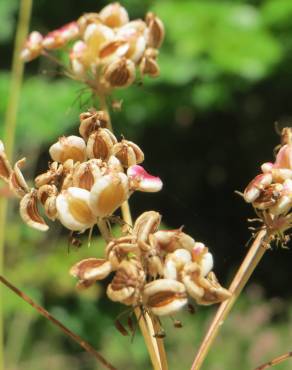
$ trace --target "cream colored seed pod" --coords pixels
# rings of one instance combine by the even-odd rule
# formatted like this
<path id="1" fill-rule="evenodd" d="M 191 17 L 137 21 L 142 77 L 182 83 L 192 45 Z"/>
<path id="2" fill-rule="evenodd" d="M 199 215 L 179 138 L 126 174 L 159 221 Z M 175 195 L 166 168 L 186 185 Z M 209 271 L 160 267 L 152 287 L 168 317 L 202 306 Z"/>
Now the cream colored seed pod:
<path id="1" fill-rule="evenodd" d="M 118 268 L 123 259 L 127 257 L 128 253 L 133 253 L 131 254 L 139 255 L 139 249 L 137 245 L 136 240 L 134 237 L 130 236 L 124 236 L 126 237 L 121 237 L 117 239 L 110 241 L 106 247 L 106 255 L 108 260 L 110 261 L 113 268 L 115 270 Z"/>
<path id="2" fill-rule="evenodd" d="M 118 158 L 122 165 L 126 168 L 143 162 L 144 160 L 144 154 L 140 148 L 139 147 L 139 146 L 132 142 L 127 140 L 122 140 L 121 142 L 114 145 L 112 149 L 112 154 Z"/>
<path id="3" fill-rule="evenodd" d="M 73 187 L 71 187 L 59 194 L 56 201 L 56 205 L 58 213 L 58 217 L 61 223 L 67 228 L 74 231 L 84 231 L 87 229 L 92 227 L 96 222 L 96 218 L 92 212 L 89 204 L 90 194 L 87 190 Z"/>
<path id="4" fill-rule="evenodd" d="M 45 222 L 44 220 L 39 214 L 37 207 L 37 193 L 35 189 L 32 189 L 31 191 L 23 196 L 20 202 L 20 213 L 21 217 L 26 224 L 31 227 L 41 231 L 47 231 L 49 227 L 48 226 Z"/>
<path id="5" fill-rule="evenodd" d="M 112 270 L 112 267 L 110 262 L 104 259 L 88 258 L 81 261 L 72 266 L 70 270 L 70 274 L 75 277 L 79 279 L 77 286 L 79 288 L 86 288 L 94 284 L 97 280 L 101 280 L 105 278 L 109 275 Z"/>
<path id="6" fill-rule="evenodd" d="M 103 23 L 109 27 L 114 28 L 120 27 L 129 22 L 129 17 L 126 9 L 117 2 L 105 6 L 99 13 L 99 16 Z"/>
<path id="7" fill-rule="evenodd" d="M 114 134 L 109 130 L 105 128 L 104 129 L 100 128 L 95 132 L 90 135 L 87 144 L 87 155 L 90 159 L 93 158 L 105 160 L 105 161 L 108 160 L 111 154 L 112 149 L 113 145 L 117 143 L 117 140 Z"/>
<path id="8" fill-rule="evenodd" d="M 99 57 L 104 65 L 106 65 L 119 60 L 124 57 L 125 57 L 130 47 L 129 43 L 127 41 L 119 39 L 114 39 L 114 40 L 104 44 L 101 48 L 99 52 Z"/>
<path id="9" fill-rule="evenodd" d="M 212 254 L 209 252 L 207 247 L 202 243 L 198 242 L 196 242 L 192 251 L 192 262 L 196 262 L 200 265 L 201 271 L 202 276 L 204 277 L 213 269 L 214 263 Z"/>
<path id="10" fill-rule="evenodd" d="M 163 276 L 167 279 L 172 279 L 177 280 L 179 272 L 181 271 L 185 264 L 191 262 L 191 253 L 188 251 L 184 249 L 178 249 L 174 251 L 174 252 L 167 255 L 165 260 Z"/>
<path id="11" fill-rule="evenodd" d="M 149 12 L 146 16 L 146 22 L 149 31 L 148 34 L 147 42 L 148 46 L 155 48 L 159 48 L 162 44 L 165 35 L 165 31 L 163 23 L 154 13 Z"/>
<path id="12" fill-rule="evenodd" d="M 78 162 L 83 162 L 86 158 L 86 145 L 83 139 L 77 136 L 73 135 L 72 136 L 64 137 L 59 138 L 58 142 L 52 145 L 49 150 L 50 155 L 53 160 L 58 162 L 63 163 L 69 159 L 71 159 L 75 162 L 80 161 Z"/>
<path id="13" fill-rule="evenodd" d="M 97 179 L 101 177 L 101 171 L 99 167 L 99 160 L 95 159 L 91 159 L 90 161 L 84 162 L 80 164 L 74 169 L 73 176 L 73 186 L 76 187 L 82 188 L 87 190 L 90 191 L 92 187 L 97 180 Z"/>
<path id="14" fill-rule="evenodd" d="M 143 299 L 146 306 L 150 308 L 153 313 L 158 316 L 171 315 L 176 313 L 186 305 L 188 301 L 186 291 L 184 284 L 174 280 L 170 279 L 158 279 L 145 285 L 143 292 Z"/>
<path id="15" fill-rule="evenodd" d="M 111 155 L 109 159 L 108 158 L 107 167 L 107 172 L 115 172 L 117 173 L 122 172 L 123 174 L 124 170 L 123 167 L 119 159 L 112 155 Z"/>
<path id="16" fill-rule="evenodd" d="M 87 112 L 81 113 L 80 116 L 80 121 L 79 132 L 82 137 L 87 141 L 89 137 L 93 132 L 97 131 L 100 127 L 105 128 L 108 126 L 109 121 L 109 117 L 107 112 L 100 110 L 102 111 L 96 111 L 95 109 L 91 109 Z"/>
<path id="17" fill-rule="evenodd" d="M 163 251 L 168 253 L 173 252 L 177 249 L 186 249 L 191 253 L 195 245 L 195 240 L 191 237 L 180 230 L 182 229 L 177 229 L 175 230 L 159 230 L 153 234 L 152 241 L 155 247 L 159 248 Z"/>
<path id="18" fill-rule="evenodd" d="M 10 164 L 7 158 L 5 151 L 4 145 L 2 141 L 0 139 L 0 178 L 1 178 L 7 182 L 9 181 L 10 176 L 12 172 L 12 169 Z"/>
<path id="19" fill-rule="evenodd" d="M 136 76 L 135 65 L 131 60 L 124 58 L 120 58 L 107 65 L 104 71 L 104 77 L 111 87 L 116 88 L 124 88 L 130 86 L 134 81 Z"/>
<path id="20" fill-rule="evenodd" d="M 37 191 L 37 196 L 39 201 L 43 204 L 46 215 L 48 218 L 54 221 L 55 220 L 57 216 L 56 199 L 58 194 L 58 190 L 56 186 L 54 185 L 42 185 Z"/>
<path id="21" fill-rule="evenodd" d="M 149 239 L 149 235 L 152 234 L 157 231 L 161 221 L 161 216 L 158 212 L 152 211 L 147 211 L 149 212 L 145 212 L 138 217 L 135 222 L 132 233 L 136 237 L 138 241 L 146 242 L 147 243 Z"/>
<path id="22" fill-rule="evenodd" d="M 14 170 L 11 172 L 9 182 L 10 188 L 16 196 L 20 197 L 21 198 L 31 190 L 29 188 L 20 169 L 25 163 L 27 159 L 23 158 L 21 160 L 17 161 L 15 165 L 14 166 Z"/>
<path id="23" fill-rule="evenodd" d="M 90 12 L 92 13 L 86 13 L 81 16 L 77 21 L 78 26 L 80 31 L 80 34 L 83 35 L 88 25 L 92 24 L 93 23 L 97 23 L 95 24 L 101 23 L 101 20 L 98 13 Z"/>
<path id="24" fill-rule="evenodd" d="M 126 175 L 122 173 L 115 173 L 111 174 L 105 175 L 98 179 L 91 190 L 90 195 L 90 206 L 94 214 L 98 217 L 103 217 L 110 216 L 124 201 L 128 199 L 129 195 L 128 180 Z"/>

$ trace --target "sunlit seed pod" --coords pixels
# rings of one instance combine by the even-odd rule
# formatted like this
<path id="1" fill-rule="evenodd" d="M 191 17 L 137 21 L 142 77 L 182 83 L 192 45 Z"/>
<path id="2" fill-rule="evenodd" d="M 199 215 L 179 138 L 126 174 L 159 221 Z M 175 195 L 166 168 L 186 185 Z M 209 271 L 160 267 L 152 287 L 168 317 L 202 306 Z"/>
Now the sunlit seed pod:
<path id="1" fill-rule="evenodd" d="M 91 109 L 88 111 L 80 114 L 80 121 L 79 132 L 82 137 L 87 141 L 91 133 L 95 132 L 96 131 L 101 127 L 101 128 L 105 128 L 108 126 L 109 122 L 109 118 L 108 113 L 102 110 L 98 111 L 95 110 L 95 109 Z"/>
<path id="2" fill-rule="evenodd" d="M 143 299 L 145 304 L 154 314 L 158 316 L 171 315 L 176 313 L 186 305 L 188 301 L 186 291 L 184 284 L 174 280 L 170 279 L 158 279 L 149 283 L 144 286 L 143 295 Z"/>
<path id="3" fill-rule="evenodd" d="M 30 190 L 25 180 L 20 168 L 25 164 L 26 160 L 25 158 L 20 159 L 22 160 L 17 161 L 12 172 L 11 172 L 9 180 L 10 189 L 12 190 L 15 195 L 21 198 L 30 191 Z"/>
<path id="4" fill-rule="evenodd" d="M 70 274 L 83 282 L 88 282 L 84 285 L 88 286 L 91 285 L 87 283 L 93 283 L 98 280 L 102 280 L 108 276 L 112 270 L 111 263 L 104 259 L 90 258 L 82 260 L 81 261 L 72 266 L 70 270 Z"/>
<path id="5" fill-rule="evenodd" d="M 157 279 L 158 276 L 163 276 L 163 262 L 161 258 L 157 255 L 155 256 L 151 256 L 147 258 L 147 274 L 154 279 Z"/>
<path id="6" fill-rule="evenodd" d="M 261 169 L 263 173 L 267 173 L 271 172 L 272 168 L 273 170 L 274 164 L 270 162 L 265 162 L 267 163 L 263 163 L 261 166 Z"/>
<path id="7" fill-rule="evenodd" d="M 78 26 L 80 31 L 80 34 L 83 35 L 88 25 L 92 24 L 93 23 L 97 23 L 95 24 L 101 23 L 101 20 L 98 13 L 90 12 L 92 13 L 86 13 L 79 17 L 79 18 L 77 21 Z"/>
<path id="8" fill-rule="evenodd" d="M 52 196 L 56 196 L 58 194 L 58 190 L 56 186 L 55 185 L 51 185 L 45 184 L 47 185 L 43 185 L 38 189 L 37 190 L 37 196 L 38 200 L 43 204 L 44 206 L 48 198 Z"/>
<path id="9" fill-rule="evenodd" d="M 140 72 L 142 76 L 147 75 L 148 75 L 151 77 L 158 77 L 160 73 L 160 69 L 158 64 L 156 60 L 156 58 L 145 55 L 142 58 L 139 66 Z"/>
<path id="10" fill-rule="evenodd" d="M 117 28 L 120 27 L 129 22 L 129 17 L 126 9 L 123 7 L 117 2 L 105 6 L 99 13 L 99 16 L 103 23 L 109 27 L 113 28 Z"/>
<path id="11" fill-rule="evenodd" d="M 136 75 L 135 66 L 133 62 L 129 59 L 121 58 L 107 65 L 104 71 L 104 77 L 111 87 L 118 88 L 124 88 L 130 86 L 134 82 Z"/>
<path id="12" fill-rule="evenodd" d="M 59 138 L 58 142 L 52 145 L 49 150 L 50 155 L 53 160 L 58 162 L 63 163 L 69 159 L 71 159 L 75 162 L 80 161 L 78 162 L 83 162 L 86 158 L 86 145 L 83 139 L 74 135 L 66 137 L 64 136 Z"/>
<path id="13" fill-rule="evenodd" d="M 105 161 L 108 160 L 111 154 L 112 149 L 113 145 L 117 143 L 117 140 L 114 134 L 109 130 L 104 128 L 104 129 L 101 128 L 96 131 L 92 133 L 89 137 L 87 144 L 87 155 L 90 159 L 94 158 L 99 159 L 101 159 Z"/>
<path id="14" fill-rule="evenodd" d="M 165 278 L 172 279 L 176 280 L 178 278 L 178 274 L 185 264 L 191 262 L 191 254 L 188 250 L 184 249 L 177 249 L 172 253 L 167 254 L 166 259 L 165 257 L 164 271 L 164 275 L 163 275 Z"/>
<path id="15" fill-rule="evenodd" d="M 108 172 L 117 172 L 115 173 L 122 172 L 123 174 L 123 167 L 119 159 L 117 158 L 113 155 L 111 155 L 108 160 L 107 164 L 108 170 Z"/>
<path id="16" fill-rule="evenodd" d="M 288 179 L 292 179 L 292 169 L 284 168 L 274 168 L 269 172 L 272 174 L 273 182 L 277 183 L 281 183 L 286 180 Z"/>
<path id="17" fill-rule="evenodd" d="M 12 169 L 5 152 L 5 150 L 3 142 L 0 139 L 0 179 L 1 177 L 4 181 L 8 182 L 11 174 L 12 173 Z"/>
<path id="18" fill-rule="evenodd" d="M 160 249 L 165 252 L 170 253 L 174 252 L 177 249 L 185 249 L 192 253 L 193 249 L 195 245 L 195 241 L 192 237 L 185 233 L 181 229 L 169 230 L 159 230 L 153 234 L 152 241 L 155 247 Z"/>
<path id="19" fill-rule="evenodd" d="M 274 165 L 275 168 L 280 168 L 284 169 L 284 168 L 288 169 L 292 169 L 292 143 L 282 146 L 277 154 L 276 159 Z"/>
<path id="20" fill-rule="evenodd" d="M 156 192 L 161 190 L 163 185 L 163 184 L 160 178 L 158 177 L 153 176 L 146 172 L 143 167 L 138 165 L 135 165 L 128 168 L 127 173 L 128 176 L 130 181 L 130 186 L 131 190 L 137 191 L 150 192 Z"/>
<path id="21" fill-rule="evenodd" d="M 53 221 L 57 220 L 56 219 L 58 214 L 57 210 L 56 203 L 57 196 L 55 195 L 51 196 L 50 196 L 46 201 L 44 205 L 44 210 L 47 217 Z"/>
<path id="22" fill-rule="evenodd" d="M 59 162 L 54 162 L 50 164 L 48 171 L 44 173 L 37 176 L 34 181 L 35 181 L 35 185 L 38 189 L 39 188 L 44 185 L 54 183 L 52 184 L 57 184 L 61 178 L 63 173 L 63 165 L 58 163 Z"/>
<path id="23" fill-rule="evenodd" d="M 94 159 L 84 162 L 80 164 L 74 169 L 73 176 L 73 186 L 76 187 L 82 188 L 88 190 L 89 192 L 97 179 L 101 177 L 101 171 L 99 167 L 99 161 Z"/>
<path id="24" fill-rule="evenodd" d="M 117 37 L 123 39 L 129 44 L 129 48 L 125 56 L 127 58 L 131 60 L 136 63 L 141 60 L 146 48 L 146 41 L 145 36 L 146 24 L 141 20 L 137 20 L 129 23 L 124 26 L 117 31 Z"/>
<path id="25" fill-rule="evenodd" d="M 197 300 L 202 298 L 204 294 L 204 288 L 199 285 L 201 274 L 201 270 L 199 265 L 195 262 L 190 262 L 185 265 L 183 270 L 182 273 L 182 281 L 185 286 L 187 291 L 189 295 L 197 301 Z"/>
<path id="26" fill-rule="evenodd" d="M 114 145 L 112 149 L 112 154 L 118 158 L 123 166 L 126 168 L 143 162 L 144 160 L 144 154 L 140 148 L 139 147 L 139 146 L 132 142 L 127 140 L 122 140 L 121 142 Z"/>
<path id="27" fill-rule="evenodd" d="M 155 48 L 160 48 L 161 45 L 164 39 L 165 33 L 165 31 L 163 23 L 154 13 L 149 12 L 146 16 L 146 23 L 149 29 L 148 38 L 147 42 L 148 46 Z"/>
<path id="28" fill-rule="evenodd" d="M 158 212 L 152 211 L 147 211 L 149 212 L 145 212 L 138 217 L 135 222 L 132 233 L 137 239 L 144 242 L 148 242 L 149 236 L 151 234 L 155 233 L 157 230 L 160 224 L 161 220 L 161 216 Z"/>
<path id="29" fill-rule="evenodd" d="M 83 231 L 93 226 L 96 222 L 96 218 L 92 212 L 89 204 L 90 194 L 87 190 L 73 187 L 70 187 L 57 196 L 56 205 L 58 213 L 58 217 L 61 223 L 67 228 L 74 231 Z"/>
<path id="30" fill-rule="evenodd" d="M 125 57 L 130 47 L 129 43 L 124 40 L 116 39 L 112 41 L 107 43 L 106 43 L 100 48 L 99 57 L 101 60 L 101 62 L 105 65 L 112 63 L 121 59 Z"/>
<path id="31" fill-rule="evenodd" d="M 262 190 L 263 190 L 269 185 L 272 183 L 272 174 L 270 173 L 265 173 L 257 176 L 249 183 L 244 192 L 244 198 L 246 202 L 251 203 L 255 201 L 259 196 Z"/>
<path id="32" fill-rule="evenodd" d="M 104 217 L 109 216 L 128 199 L 129 195 L 128 179 L 126 175 L 122 173 L 114 173 L 103 176 L 97 180 L 91 190 L 90 195 L 90 206 L 94 214 L 98 217 Z"/>
<path id="33" fill-rule="evenodd" d="M 23 196 L 20 202 L 20 213 L 21 217 L 26 224 L 31 227 L 41 231 L 46 231 L 48 230 L 48 226 L 45 222 L 44 220 L 39 214 L 37 207 L 37 194 L 34 188 L 31 191 Z"/>
<path id="34" fill-rule="evenodd" d="M 34 31 L 29 34 L 24 47 L 21 51 L 20 55 L 21 59 L 25 62 L 28 62 L 38 57 L 41 53 L 43 49 L 43 45 L 42 44 L 43 40 L 43 36 L 38 32 Z"/>
<path id="35" fill-rule="evenodd" d="M 201 269 L 201 273 L 204 277 L 213 269 L 214 263 L 212 254 L 210 253 L 208 249 L 203 243 L 197 242 L 196 242 L 192 251 L 191 250 L 192 257 L 192 261 L 197 263 L 199 264 Z"/>
<path id="36" fill-rule="evenodd" d="M 74 160 L 72 159 L 67 159 L 63 164 L 63 170 L 62 177 L 60 182 L 60 186 L 61 190 L 65 190 L 69 188 L 69 187 L 73 187 L 73 175 L 75 168 L 77 168 L 79 166 L 79 162 L 74 162 Z"/>

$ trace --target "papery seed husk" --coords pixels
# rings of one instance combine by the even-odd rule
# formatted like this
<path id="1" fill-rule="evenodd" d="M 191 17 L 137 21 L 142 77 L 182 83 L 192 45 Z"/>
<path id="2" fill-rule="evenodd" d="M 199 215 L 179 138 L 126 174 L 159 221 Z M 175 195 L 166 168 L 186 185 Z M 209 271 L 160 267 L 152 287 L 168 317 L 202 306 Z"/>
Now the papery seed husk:
<path id="1" fill-rule="evenodd" d="M 151 47 L 155 48 L 159 48 L 161 45 L 164 39 L 165 33 L 163 22 L 153 13 L 149 12 L 146 16 L 146 23 L 149 29 L 148 40 L 148 45 Z"/>
<path id="2" fill-rule="evenodd" d="M 109 118 L 107 112 L 103 111 L 88 110 L 90 111 L 83 113 L 80 114 L 80 123 L 79 132 L 82 137 L 87 141 L 91 133 L 97 131 L 100 127 L 104 128 L 108 126 Z"/>
<path id="3" fill-rule="evenodd" d="M 133 83 L 136 75 L 134 63 L 128 59 L 123 58 L 113 62 L 107 66 L 104 73 L 105 80 L 109 83 L 111 87 L 123 88 L 127 87 Z"/>
<path id="4" fill-rule="evenodd" d="M 29 193 L 24 195 L 20 202 L 20 214 L 24 222 L 29 226 L 38 230 L 42 231 L 46 231 L 48 230 L 48 226 L 45 222 L 43 218 L 39 215 L 37 207 L 37 195 L 35 190 L 34 189 Z"/>
<path id="5" fill-rule="evenodd" d="M 133 235 L 137 237 L 137 239 L 146 242 L 148 241 L 149 235 L 157 231 L 161 221 L 161 216 L 158 212 L 152 211 L 147 211 L 149 212 L 145 212 L 138 217 L 135 222 L 133 229 Z"/>
<path id="6" fill-rule="evenodd" d="M 87 145 L 87 154 L 89 158 L 92 158 L 101 159 L 105 161 L 109 159 L 113 145 L 116 144 L 117 140 L 113 133 L 111 133 L 111 131 L 107 129 L 99 129 L 99 130 L 91 134 L 88 140 Z"/>
<path id="7" fill-rule="evenodd" d="M 118 2 L 115 2 L 104 7 L 99 13 L 99 15 L 102 21 L 108 26 L 114 28 L 120 27 L 129 22 L 129 17 L 127 12 L 125 8 L 121 6 Z"/>
<path id="8" fill-rule="evenodd" d="M 123 166 L 126 168 L 143 162 L 144 160 L 144 154 L 140 148 L 139 147 L 139 146 L 132 142 L 127 140 L 123 140 L 119 143 L 115 144 L 113 148 L 112 149 L 112 154 L 118 158 Z"/>
<path id="9" fill-rule="evenodd" d="M 11 172 L 9 182 L 10 188 L 14 193 L 17 196 L 21 198 L 30 191 L 21 171 L 20 168 L 25 164 L 26 158 L 22 158 L 21 160 L 17 161 L 14 167 L 14 170 Z"/>

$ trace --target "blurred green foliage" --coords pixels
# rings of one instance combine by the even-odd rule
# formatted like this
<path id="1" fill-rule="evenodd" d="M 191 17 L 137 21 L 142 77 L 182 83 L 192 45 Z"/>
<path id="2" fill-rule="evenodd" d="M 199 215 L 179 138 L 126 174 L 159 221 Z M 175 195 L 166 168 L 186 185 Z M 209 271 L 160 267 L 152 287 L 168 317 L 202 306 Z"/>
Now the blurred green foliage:
<path id="1" fill-rule="evenodd" d="M 190 124 L 195 114 L 207 115 L 216 110 L 222 112 L 238 110 L 238 94 L 248 94 L 254 87 L 264 83 L 291 64 L 292 38 L 292 4 L 291 0 L 236 1 L 170 0 L 150 1 L 129 0 L 121 2 L 126 5 L 132 17 L 142 17 L 148 9 L 156 12 L 164 21 L 166 28 L 166 39 L 159 58 L 161 77 L 154 80 L 148 79 L 128 90 L 116 92 L 115 99 L 123 99 L 124 110 L 113 114 L 113 120 L 118 132 L 128 135 L 130 139 L 142 138 L 147 126 L 169 126 L 175 123 Z M 104 245 L 101 240 L 94 239 L 89 249 L 85 239 L 82 249 L 71 249 L 68 255 L 67 237 L 54 225 L 47 236 L 34 231 L 21 224 L 18 215 L 12 214 L 7 228 L 6 275 L 19 287 L 47 308 L 66 325 L 89 341 L 121 369 L 147 369 L 150 365 L 141 336 L 137 333 L 133 343 L 119 334 L 112 323 L 123 308 L 109 303 L 104 294 L 105 286 L 101 284 L 81 294 L 74 291 L 74 282 L 68 273 L 70 266 L 82 258 L 101 255 Z M 46 161 L 46 157 L 41 155 L 43 150 L 60 135 L 77 129 L 78 114 L 92 105 L 89 94 L 77 84 L 59 75 L 59 69 L 41 58 L 27 66 L 21 97 L 16 138 L 16 150 L 27 156 L 31 162 Z M 292 331 L 291 303 L 273 299 L 264 302 L 264 297 L 254 288 L 247 297 L 240 301 L 234 313 L 226 323 L 215 347 L 208 358 L 205 368 L 209 370 L 248 369 L 288 350 Z M 5 296 L 7 370 L 95 369 L 100 367 L 76 346 L 8 290 L 4 290 Z M 184 324 L 183 330 L 173 329 L 171 321 L 163 320 L 167 333 L 166 343 L 171 369 L 188 368 L 212 313 L 212 309 L 201 308 L 193 317 L 183 313 L 179 316 Z M 9 70 L 18 0 L 0 0 L 0 46 L 1 50 L 0 71 L 0 138 L 3 133 L 3 122 L 9 91 Z M 35 3 L 32 23 L 45 30 L 54 20 L 40 11 L 60 16 L 57 3 L 43 0 Z M 86 11 L 85 2 L 74 3 L 68 0 L 62 2 L 62 6 L 72 9 L 78 14 Z M 288 361 L 277 368 L 284 370 L 292 367 Z M 33 165 L 30 171 L 32 177 L 34 170 Z M 218 152 L 211 152 L 212 157 Z"/>

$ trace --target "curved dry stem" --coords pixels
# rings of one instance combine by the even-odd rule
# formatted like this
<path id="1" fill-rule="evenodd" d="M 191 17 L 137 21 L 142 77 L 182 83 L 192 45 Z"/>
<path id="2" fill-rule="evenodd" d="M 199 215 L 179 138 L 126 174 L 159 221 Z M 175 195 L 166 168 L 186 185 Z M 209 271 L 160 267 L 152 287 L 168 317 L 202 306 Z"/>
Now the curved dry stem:
<path id="1" fill-rule="evenodd" d="M 84 350 L 92 355 L 106 368 L 112 370 L 116 370 L 116 368 L 112 365 L 100 354 L 88 343 L 79 336 L 66 327 L 46 310 L 41 306 L 36 303 L 29 297 L 24 293 L 17 288 L 5 278 L 0 274 L 0 282 L 1 282 L 21 298 L 28 303 L 42 315 L 50 321 L 61 330 L 69 337 L 81 346 Z"/>
<path id="2" fill-rule="evenodd" d="M 228 290 L 233 294 L 231 298 L 221 303 L 209 327 L 202 343 L 199 349 L 191 368 L 193 370 L 199 370 L 201 367 L 213 343 L 217 336 L 221 326 L 223 325 L 226 318 L 241 292 L 266 251 L 273 237 L 273 234 L 269 233 L 265 228 L 258 233 L 245 258 L 239 268 Z"/>
<path id="3" fill-rule="evenodd" d="M 292 351 L 291 351 L 277 357 L 272 360 L 261 365 L 254 370 L 263 370 L 268 368 L 279 364 L 288 359 L 292 357 Z"/>

